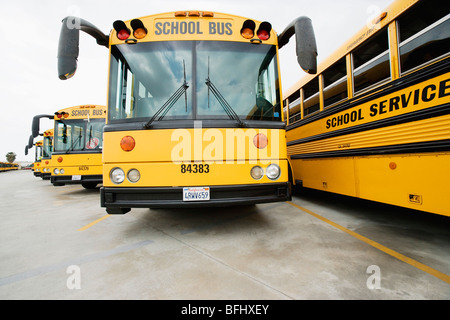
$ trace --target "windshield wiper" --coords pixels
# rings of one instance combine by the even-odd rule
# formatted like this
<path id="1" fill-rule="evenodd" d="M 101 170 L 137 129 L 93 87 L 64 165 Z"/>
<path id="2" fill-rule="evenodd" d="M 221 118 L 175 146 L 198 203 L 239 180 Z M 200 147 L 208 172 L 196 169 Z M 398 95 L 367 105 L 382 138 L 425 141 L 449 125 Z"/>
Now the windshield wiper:
<path id="1" fill-rule="evenodd" d="M 69 151 L 73 151 L 74 150 L 74 146 L 78 143 L 79 140 L 80 142 L 82 135 L 82 133 L 80 129 L 80 133 L 76 140 L 72 142 L 72 145 L 70 147 L 66 152 L 66 155 Z"/>
<path id="2" fill-rule="evenodd" d="M 245 127 L 245 125 L 234 110 L 229 104 L 214 84 L 211 82 L 209 74 L 209 56 L 208 58 L 208 77 L 205 82 L 208 87 L 208 109 L 209 107 L 209 92 L 211 91 L 229 117 L 229 118 L 238 122 L 240 127 Z"/>
<path id="3" fill-rule="evenodd" d="M 184 61 L 183 59 L 184 73 L 184 82 L 153 116 L 152 117 L 143 127 L 147 129 L 151 128 L 151 125 L 154 120 L 159 116 L 158 121 L 163 119 L 163 118 L 183 94 L 185 95 L 185 103 L 186 113 L 187 111 L 187 95 L 186 93 L 188 88 L 189 88 L 188 84 L 186 80 L 186 74 Z M 161 115 L 159 114 L 163 112 Z"/>

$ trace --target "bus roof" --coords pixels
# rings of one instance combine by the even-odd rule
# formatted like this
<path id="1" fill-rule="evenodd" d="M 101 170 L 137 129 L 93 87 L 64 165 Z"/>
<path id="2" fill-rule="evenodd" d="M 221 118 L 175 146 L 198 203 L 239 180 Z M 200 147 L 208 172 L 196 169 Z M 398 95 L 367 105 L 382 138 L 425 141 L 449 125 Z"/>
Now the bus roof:
<path id="1" fill-rule="evenodd" d="M 127 21 L 118 21 L 114 22 L 109 39 L 110 39 L 110 45 L 141 42 L 179 40 L 215 40 L 226 41 L 259 42 L 276 45 L 278 44 L 277 34 L 268 22 L 262 22 L 235 15 L 208 11 L 190 10 L 163 13 L 145 16 L 140 18 Z M 267 40 L 259 40 L 257 34 L 259 30 L 266 30 L 269 36 Z M 246 38 L 241 35 L 242 30 L 248 28 L 253 31 L 253 35 Z M 128 30 L 129 36 L 128 38 L 119 39 L 122 30 Z M 146 30 L 140 35 L 133 33 L 139 29 Z"/>
<path id="2" fill-rule="evenodd" d="M 43 136 L 46 137 L 53 136 L 54 130 L 55 129 L 46 129 L 48 130 L 44 131 Z"/>
<path id="3" fill-rule="evenodd" d="M 106 106 L 98 105 L 92 105 L 82 105 L 65 108 L 55 112 L 54 120 L 65 119 L 67 120 L 74 119 L 101 118 L 106 118 Z"/>
<path id="4" fill-rule="evenodd" d="M 312 79 L 321 73 L 340 59 L 352 51 L 367 40 L 394 20 L 406 10 L 420 0 L 396 0 L 384 10 L 382 10 L 378 16 L 371 23 L 367 23 L 363 28 L 348 40 L 332 54 L 321 63 L 320 63 L 316 74 L 312 75 L 307 75 L 303 77 L 283 94 L 283 99 L 285 99 Z"/>

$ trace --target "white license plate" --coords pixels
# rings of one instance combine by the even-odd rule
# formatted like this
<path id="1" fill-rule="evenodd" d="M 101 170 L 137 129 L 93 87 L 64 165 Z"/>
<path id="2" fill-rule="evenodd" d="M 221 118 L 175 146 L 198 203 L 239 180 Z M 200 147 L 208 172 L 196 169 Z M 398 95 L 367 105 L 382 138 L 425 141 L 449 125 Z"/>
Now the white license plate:
<path id="1" fill-rule="evenodd" d="M 72 178 L 72 180 L 81 180 L 81 175 L 73 175 Z"/>
<path id="2" fill-rule="evenodd" d="M 183 201 L 206 201 L 210 200 L 210 188 L 208 187 L 184 187 L 183 190 Z"/>

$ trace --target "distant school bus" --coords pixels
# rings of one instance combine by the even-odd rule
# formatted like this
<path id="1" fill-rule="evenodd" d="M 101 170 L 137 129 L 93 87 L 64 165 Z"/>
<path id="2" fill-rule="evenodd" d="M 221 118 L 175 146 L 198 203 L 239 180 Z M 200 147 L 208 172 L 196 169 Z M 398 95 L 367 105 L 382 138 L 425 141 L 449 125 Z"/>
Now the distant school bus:
<path id="1" fill-rule="evenodd" d="M 81 105 L 63 109 L 55 112 L 54 119 L 54 148 L 52 156 L 51 183 L 55 186 L 62 186 L 66 184 L 80 184 L 86 189 L 94 188 L 103 181 L 102 170 L 103 130 L 105 124 L 106 108 L 98 105 Z"/>
<path id="2" fill-rule="evenodd" d="M 316 53 L 314 36 L 310 19 L 302 17 L 294 22 L 278 37 L 271 24 L 233 15 L 206 11 L 181 11 L 153 15 L 129 21 L 115 21 L 109 37 L 84 20 L 72 17 L 63 20 L 59 49 L 60 79 L 72 77 L 76 67 L 78 29 L 85 31 L 97 38 L 97 42 L 110 49 L 108 104 L 108 118 L 104 133 L 105 145 L 104 149 L 103 186 L 101 190 L 101 204 L 110 213 L 125 213 L 133 207 L 179 207 L 247 204 L 289 200 L 290 196 L 286 151 L 285 128 L 282 116 L 281 86 L 279 72 L 278 50 L 293 34 L 297 35 L 298 59 L 305 70 L 312 72 L 316 69 Z M 70 27 L 73 23 L 79 23 L 80 29 Z"/>
<path id="3" fill-rule="evenodd" d="M 8 171 L 17 170 L 19 169 L 19 164 L 15 163 L 4 162 L 0 162 L 0 172 L 4 172 Z"/>
<path id="4" fill-rule="evenodd" d="M 53 149 L 53 129 L 49 129 L 41 133 L 40 130 L 40 120 L 44 118 L 52 119 L 54 117 L 51 115 L 43 114 L 39 114 L 34 116 L 32 122 L 32 129 L 31 127 L 32 134 L 30 135 L 28 143 L 25 148 L 25 155 L 27 155 L 29 150 L 35 145 L 36 146 L 35 153 L 35 161 L 33 164 L 33 171 L 35 176 L 38 176 L 44 179 L 50 179 L 50 172 L 49 165 L 50 167 L 51 156 Z M 43 140 L 33 143 L 34 138 L 39 136 L 43 136 Z"/>
<path id="5" fill-rule="evenodd" d="M 317 75 L 306 77 L 284 93 L 287 130 L 287 149 L 296 184 L 305 187 L 347 195 L 443 215 L 450 216 L 450 202 L 446 200 L 449 190 L 450 164 L 450 3 L 433 0 L 419 1 L 402 0 L 394 2 L 371 23 L 342 46 L 319 67 Z"/>
<path id="6" fill-rule="evenodd" d="M 34 142 L 35 150 L 35 159 L 33 163 L 33 172 L 34 176 L 38 177 L 42 177 L 41 163 L 42 159 L 43 147 L 43 140 L 40 140 L 35 143 Z"/>
<path id="7" fill-rule="evenodd" d="M 51 160 L 53 149 L 53 129 L 49 129 L 45 131 L 44 130 L 43 137 L 42 152 L 42 156 L 40 164 L 41 178 L 45 180 L 50 180 L 51 176 Z"/>

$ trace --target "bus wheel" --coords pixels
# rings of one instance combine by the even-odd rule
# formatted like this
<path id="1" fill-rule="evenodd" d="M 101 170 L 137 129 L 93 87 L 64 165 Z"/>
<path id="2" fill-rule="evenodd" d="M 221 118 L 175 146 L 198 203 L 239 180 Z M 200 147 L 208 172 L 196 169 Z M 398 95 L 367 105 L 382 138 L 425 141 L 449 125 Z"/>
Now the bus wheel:
<path id="1" fill-rule="evenodd" d="M 86 189 L 94 189 L 97 185 L 97 183 L 93 182 L 86 182 L 82 183 L 82 186 Z"/>

